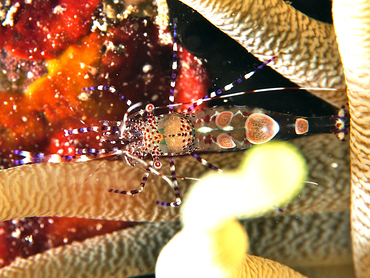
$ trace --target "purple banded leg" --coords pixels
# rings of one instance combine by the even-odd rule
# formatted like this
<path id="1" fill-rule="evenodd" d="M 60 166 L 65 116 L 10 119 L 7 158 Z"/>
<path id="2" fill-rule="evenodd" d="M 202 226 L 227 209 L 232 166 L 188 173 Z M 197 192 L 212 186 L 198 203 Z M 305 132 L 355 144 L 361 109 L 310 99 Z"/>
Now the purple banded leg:
<path id="1" fill-rule="evenodd" d="M 98 86 L 88 87 L 81 89 L 84 91 L 94 91 L 92 90 L 108 91 L 113 94 L 117 96 L 122 100 L 126 100 L 127 105 L 130 106 L 132 105 L 132 101 L 128 99 L 123 95 L 117 91 L 115 87 L 111 86 L 99 85 Z"/>
<path id="2" fill-rule="evenodd" d="M 22 159 L 12 159 L 12 163 L 15 165 L 21 165 L 33 163 L 50 163 L 73 162 L 81 162 L 91 160 L 91 156 L 94 156 L 94 158 L 101 158 L 121 154 L 120 148 L 103 149 L 99 149 L 87 148 L 81 149 L 75 148 L 76 155 L 68 155 L 52 154 L 36 153 L 32 153 L 28 151 L 18 150 L 11 151 L 16 155 L 22 156 Z"/>
<path id="3" fill-rule="evenodd" d="M 170 159 L 170 164 L 171 178 L 173 185 L 173 189 L 175 192 L 176 201 L 172 202 L 168 202 L 156 201 L 156 204 L 163 206 L 174 207 L 179 207 L 177 206 L 181 205 L 181 199 L 178 184 L 176 176 L 174 160 L 174 157 L 171 156 Z"/>
<path id="4" fill-rule="evenodd" d="M 146 172 L 143 177 L 139 187 L 133 190 L 125 191 L 126 190 L 109 189 L 108 192 L 113 193 L 128 195 L 133 195 L 141 193 L 143 191 L 147 181 L 148 177 L 150 173 L 150 165 L 148 165 L 147 169 L 146 167 Z"/>
<path id="5" fill-rule="evenodd" d="M 131 153 L 127 151 L 121 151 L 120 155 L 121 154 L 123 155 L 127 158 L 125 160 L 130 159 L 145 166 L 148 173 L 144 176 L 143 181 L 145 185 L 145 183 L 150 172 L 160 177 L 168 183 L 175 191 L 176 192 L 178 192 L 177 180 L 176 182 L 176 186 L 173 181 L 168 178 L 160 173 L 155 169 L 151 166 L 153 166 L 153 162 L 152 160 L 149 164 L 144 161 Z M 177 206 L 181 204 L 181 200 L 179 194 L 178 194 L 175 202 L 168 203 L 168 205 L 169 206 Z M 167 203 L 161 202 L 155 202 L 159 205 L 167 206 L 166 205 Z M 176 178 L 175 173 L 173 171 L 172 178 L 174 177 L 176 181 Z M 133 192 L 131 190 L 132 196 L 134 192 L 136 193 L 134 194 L 140 193 L 135 191 Z M 113 188 L 109 191 L 114 193 Z M 129 195 L 130 194 L 124 193 L 120 193 L 123 194 Z M 142 185 L 139 189 L 143 187 Z M 126 191 L 122 191 L 120 192 L 124 192 Z"/>
<path id="6" fill-rule="evenodd" d="M 17 150 L 13 150 L 12 153 L 24 157 L 21 159 L 12 159 L 12 162 L 16 165 L 22 165 L 32 163 L 36 163 L 45 162 L 45 154 L 41 153 L 32 153 L 27 151 Z"/>
<path id="7" fill-rule="evenodd" d="M 21 159 L 12 159 L 13 164 L 18 165 L 22 165 L 32 163 L 41 163 L 45 162 L 52 163 L 58 163 L 63 162 L 78 161 L 80 157 L 67 155 L 52 154 L 36 153 L 32 153 L 27 151 L 15 150 L 11 151 L 15 154 L 24 157 Z"/>
<path id="8" fill-rule="evenodd" d="M 113 126 L 101 125 L 103 126 L 98 126 L 86 127 L 71 129 L 64 129 L 64 136 L 67 137 L 72 135 L 76 135 L 91 132 L 103 132 L 108 135 L 120 135 L 119 128 L 119 126 Z"/>
<path id="9" fill-rule="evenodd" d="M 115 141 L 121 137 L 120 126 L 122 125 L 122 121 L 102 121 L 103 126 L 101 127 L 100 131 L 102 132 L 102 136 L 100 140 L 103 141 L 107 142 L 108 141 Z"/>
<path id="10" fill-rule="evenodd" d="M 269 63 L 274 60 L 277 56 L 274 56 L 255 69 L 254 71 L 248 73 L 236 80 L 217 90 L 210 93 L 203 98 L 198 100 L 191 105 L 187 110 L 188 114 L 189 113 L 193 110 L 199 105 L 203 103 L 206 100 L 210 98 L 214 98 L 225 92 L 229 91 L 230 90 L 238 84 L 250 78 L 258 71 L 264 67 Z"/>
<path id="11" fill-rule="evenodd" d="M 173 36 L 173 52 L 171 80 L 170 85 L 169 104 L 169 109 L 171 113 L 173 111 L 174 95 L 178 66 L 178 51 L 177 32 L 177 19 L 175 19 L 173 25 L 174 25 Z"/>
<path id="12" fill-rule="evenodd" d="M 190 154 L 199 162 L 203 165 L 215 171 L 218 171 L 220 173 L 224 172 L 223 171 L 217 167 L 210 163 L 205 160 L 195 153 Z"/>
<path id="13" fill-rule="evenodd" d="M 95 160 L 95 158 L 99 158 L 110 157 L 116 155 L 120 155 L 123 153 L 122 152 L 121 148 L 117 147 L 113 148 L 100 149 L 92 148 L 75 148 L 76 156 L 77 157 L 81 157 L 78 161 L 83 161 L 84 159 L 83 157 L 86 157 L 85 161 L 86 160 L 90 160 L 90 158 L 87 158 L 93 156 Z"/>

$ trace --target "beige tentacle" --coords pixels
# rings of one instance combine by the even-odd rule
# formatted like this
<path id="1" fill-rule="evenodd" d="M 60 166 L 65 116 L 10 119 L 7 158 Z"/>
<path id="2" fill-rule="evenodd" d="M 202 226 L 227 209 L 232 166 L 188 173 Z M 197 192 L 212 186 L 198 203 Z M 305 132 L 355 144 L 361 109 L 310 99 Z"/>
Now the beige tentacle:
<path id="1" fill-rule="evenodd" d="M 258 218 L 241 221 L 249 235 L 250 246 L 249 253 L 273 260 L 288 266 L 310 277 L 344 277 L 348 278 L 353 276 L 348 275 L 340 276 L 342 272 L 337 272 L 338 267 L 342 269 L 347 268 L 347 272 L 352 271 L 352 262 L 349 211 L 344 212 L 323 213 L 318 213 L 299 215 L 285 215 L 280 212 L 280 216 Z M 327 275 L 322 274 L 321 276 L 312 275 L 313 272 L 321 269 L 319 268 L 327 268 Z M 329 269 L 332 276 L 328 276 Z"/>
<path id="2" fill-rule="evenodd" d="M 177 214 L 177 209 L 163 209 L 155 204 L 155 200 L 165 198 L 174 199 L 173 190 L 165 183 L 160 182 L 155 186 L 149 186 L 141 193 L 136 196 L 126 196 L 107 192 L 110 188 L 129 189 L 136 189 L 140 184 L 144 171 L 136 167 L 129 167 L 125 161 L 106 162 L 102 161 L 92 161 L 83 163 L 37 164 L 18 167 L 0 171 L 0 219 L 4 220 L 34 216 L 61 216 L 111 219 L 133 221 L 161 221 L 173 219 Z M 152 183 L 153 179 L 149 179 L 148 183 Z"/>
<path id="3" fill-rule="evenodd" d="M 170 222 L 166 223 L 148 223 L 109 234 L 99 236 L 80 242 L 75 242 L 71 244 L 51 249 L 43 253 L 32 256 L 26 259 L 18 258 L 9 266 L 0 269 L 0 276 L 12 278 L 32 278 L 36 277 L 41 278 L 57 277 L 72 278 L 86 277 L 93 278 L 117 277 L 124 278 L 154 272 L 154 265 L 159 252 L 165 243 L 179 230 L 180 226 L 178 222 Z"/>
<path id="4" fill-rule="evenodd" d="M 369 141 L 370 121 L 370 93 L 369 95 L 370 84 L 370 2 L 366 0 L 353 1 L 335 0 L 333 7 L 333 13 L 336 33 L 344 67 L 347 84 L 349 89 L 348 94 L 351 119 L 351 159 L 352 181 L 351 211 L 352 227 L 352 239 L 354 255 L 354 261 L 357 278 L 370 277 L 370 181 L 370 145 Z"/>
<path id="5" fill-rule="evenodd" d="M 275 278 L 283 277 L 292 278 L 302 278 L 307 277 L 284 265 L 278 263 L 274 261 L 264 258 L 256 256 L 250 255 L 245 255 L 245 262 L 239 272 L 235 277 L 240 278 L 268 277 Z"/>

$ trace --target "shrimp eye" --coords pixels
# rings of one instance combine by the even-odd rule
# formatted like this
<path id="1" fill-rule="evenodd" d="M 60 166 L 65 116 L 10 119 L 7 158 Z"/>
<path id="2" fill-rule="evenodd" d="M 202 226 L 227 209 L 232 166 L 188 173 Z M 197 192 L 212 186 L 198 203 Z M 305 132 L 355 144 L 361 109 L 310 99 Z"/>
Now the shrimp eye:
<path id="1" fill-rule="evenodd" d="M 162 163 L 160 161 L 156 161 L 154 164 L 154 168 L 156 169 L 160 169 L 162 167 Z"/>
<path id="2" fill-rule="evenodd" d="M 150 112 L 154 110 L 154 105 L 152 104 L 147 104 L 145 108 L 146 112 Z"/>

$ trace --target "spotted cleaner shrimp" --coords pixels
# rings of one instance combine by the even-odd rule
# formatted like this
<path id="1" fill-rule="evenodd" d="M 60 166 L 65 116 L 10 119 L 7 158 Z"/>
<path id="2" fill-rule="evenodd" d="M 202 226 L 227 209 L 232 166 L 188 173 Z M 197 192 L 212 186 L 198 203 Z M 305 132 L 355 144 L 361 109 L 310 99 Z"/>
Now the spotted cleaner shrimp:
<path id="1" fill-rule="evenodd" d="M 146 170 L 141 183 L 137 189 L 127 191 L 110 188 L 109 192 L 130 195 L 134 195 L 143 191 L 147 180 L 150 173 L 160 176 L 173 188 L 175 195 L 175 200 L 171 202 L 156 201 L 157 205 L 175 207 L 181 205 L 181 200 L 175 168 L 174 156 L 191 155 L 202 164 L 216 171 L 223 171 L 200 157 L 198 153 L 209 152 L 240 151 L 247 149 L 256 144 L 263 144 L 275 138 L 288 139 L 304 135 L 319 133 L 335 133 L 340 140 L 347 134 L 348 120 L 344 109 L 340 109 L 337 115 L 332 115 L 324 117 L 302 117 L 244 106 L 218 106 L 203 108 L 199 108 L 202 104 L 214 99 L 221 98 L 226 100 L 231 97 L 251 93 L 258 93 L 285 90 L 290 88 L 271 88 L 221 95 L 227 92 L 236 85 L 250 78 L 257 72 L 276 57 L 273 57 L 251 72 L 203 98 L 190 103 L 190 107 L 181 113 L 175 112 L 175 108 L 183 107 L 186 103 L 174 103 L 174 96 L 176 77 L 178 66 L 177 54 L 178 50 L 176 20 L 174 26 L 174 41 L 173 48 L 172 77 L 170 89 L 169 105 L 156 107 L 152 104 L 147 104 L 143 110 L 142 103 L 133 103 L 120 93 L 113 87 L 106 86 L 90 87 L 84 89 L 85 91 L 96 90 L 105 90 L 117 95 L 129 106 L 122 121 L 103 121 L 100 126 L 86 127 L 64 130 L 66 137 L 72 137 L 79 134 L 94 132 L 99 134 L 101 142 L 108 142 L 111 147 L 106 149 L 88 148 L 76 148 L 75 155 L 69 155 L 34 153 L 23 150 L 14 150 L 13 154 L 24 157 L 13 161 L 17 166 L 29 163 L 48 162 L 82 161 L 111 156 L 120 155 L 124 157 L 129 165 L 142 164 Z M 158 171 L 162 166 L 161 157 L 169 157 L 171 174 L 169 178 Z M 151 160 L 148 164 L 144 159 L 151 156 Z"/>

